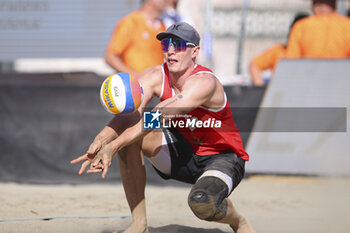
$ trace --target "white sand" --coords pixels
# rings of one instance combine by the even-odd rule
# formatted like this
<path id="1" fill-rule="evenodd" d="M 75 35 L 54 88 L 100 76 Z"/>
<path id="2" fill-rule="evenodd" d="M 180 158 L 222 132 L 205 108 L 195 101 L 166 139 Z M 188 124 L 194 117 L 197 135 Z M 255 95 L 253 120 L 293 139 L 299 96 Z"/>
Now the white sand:
<path id="1" fill-rule="evenodd" d="M 0 183 L 0 232 L 37 233 L 79 233 L 109 233 L 113 231 L 120 232 L 130 224 L 131 220 L 122 185 L 29 185 L 9 183 Z M 281 177 L 267 176 L 258 176 L 243 180 L 230 197 L 241 212 L 248 217 L 258 233 L 320 233 L 324 232 L 341 233 L 348 233 L 350 228 L 350 178 L 327 179 L 323 178 Z M 147 186 L 146 195 L 148 218 L 150 232 L 213 233 L 231 232 L 228 226 L 216 223 L 198 220 L 192 213 L 187 205 L 187 197 L 190 187 L 171 187 Z M 43 218 L 49 218 L 55 217 L 51 220 L 39 220 Z"/>

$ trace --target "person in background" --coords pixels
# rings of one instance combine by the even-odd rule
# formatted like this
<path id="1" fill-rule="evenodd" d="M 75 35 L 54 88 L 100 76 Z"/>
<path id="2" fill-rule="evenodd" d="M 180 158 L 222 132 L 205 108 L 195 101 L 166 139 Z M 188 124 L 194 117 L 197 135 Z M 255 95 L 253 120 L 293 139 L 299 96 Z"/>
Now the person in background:
<path id="1" fill-rule="evenodd" d="M 185 22 L 191 25 L 192 26 L 194 26 L 194 23 L 192 19 L 181 14 L 177 11 L 177 7 L 179 2 L 179 0 L 167 0 L 167 6 L 165 11 L 161 14 L 161 18 L 163 22 L 166 27 L 167 28 L 173 24 L 179 22 Z"/>
<path id="2" fill-rule="evenodd" d="M 106 50 L 105 57 L 106 63 L 119 72 L 123 72 L 128 73 L 137 78 L 145 69 L 163 63 L 163 56 L 161 46 L 155 38 L 157 34 L 165 30 L 165 27 L 160 19 L 160 15 L 165 9 L 167 0 L 143 0 L 141 8 L 127 15 L 118 22 L 115 28 Z"/>
<path id="3" fill-rule="evenodd" d="M 251 62 L 250 65 L 249 69 L 251 77 L 252 84 L 255 86 L 261 86 L 265 85 L 266 82 L 262 76 L 262 72 L 265 70 L 271 70 L 273 73 L 275 69 L 277 64 L 281 58 L 283 58 L 286 54 L 286 50 L 287 44 L 275 44 L 270 47 L 254 57 Z M 290 31 L 295 23 L 300 20 L 304 18 L 310 16 L 306 13 L 298 13 L 295 17 L 293 21 L 290 26 L 289 31 L 287 38 L 289 37 L 289 35 Z M 288 39 L 287 42 L 288 44 Z"/>
<path id="4" fill-rule="evenodd" d="M 336 6 L 336 0 L 312 0 L 312 7 L 313 15 L 296 23 L 291 32 L 287 48 L 286 55 L 287 58 L 349 58 L 350 56 L 350 19 L 335 12 Z"/>

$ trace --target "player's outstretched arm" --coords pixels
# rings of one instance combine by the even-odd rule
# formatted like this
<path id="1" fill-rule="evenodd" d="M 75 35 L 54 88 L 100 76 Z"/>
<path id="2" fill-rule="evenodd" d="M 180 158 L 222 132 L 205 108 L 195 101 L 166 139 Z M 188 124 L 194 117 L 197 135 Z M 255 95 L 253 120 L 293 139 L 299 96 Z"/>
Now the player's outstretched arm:
<path id="1" fill-rule="evenodd" d="M 89 147 L 85 154 L 75 159 L 69 163 L 74 164 L 81 162 L 83 162 L 78 173 L 80 176 L 84 171 L 93 161 L 97 159 L 97 155 L 103 147 L 116 138 L 128 125 L 132 125 L 136 120 L 134 119 L 139 119 L 139 112 L 129 114 L 125 115 L 115 115 L 111 121 L 102 130 L 95 138 Z M 92 169 L 93 167 L 89 168 Z"/>
<path id="2" fill-rule="evenodd" d="M 146 107 L 153 97 L 155 87 L 154 83 L 158 83 L 157 81 L 160 77 L 156 76 L 160 69 L 156 67 L 153 69 L 149 69 L 140 77 L 139 81 L 143 89 L 143 100 L 139 108 L 136 112 L 128 114 L 116 115 L 100 133 L 96 137 L 92 144 L 89 147 L 88 151 L 83 155 L 71 161 L 71 164 L 76 164 L 82 162 L 81 168 L 78 173 L 80 175 L 85 171 L 88 166 L 91 168 L 87 170 L 87 173 L 97 173 L 102 172 L 102 178 L 105 178 L 108 168 L 111 164 L 114 154 L 121 149 L 120 145 L 124 146 L 130 144 L 135 141 L 140 137 L 142 124 L 139 126 L 141 119 L 143 109 Z"/>

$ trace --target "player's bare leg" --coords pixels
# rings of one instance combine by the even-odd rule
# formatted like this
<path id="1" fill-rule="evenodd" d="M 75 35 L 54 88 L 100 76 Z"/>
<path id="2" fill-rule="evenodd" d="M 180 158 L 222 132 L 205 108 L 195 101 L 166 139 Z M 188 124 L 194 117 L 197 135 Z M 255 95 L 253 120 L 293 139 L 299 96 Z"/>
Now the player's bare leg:
<path id="1" fill-rule="evenodd" d="M 132 222 L 131 226 L 124 231 L 124 233 L 148 233 L 145 202 L 145 192 L 146 174 L 140 148 L 138 145 L 133 144 L 125 148 L 118 153 L 118 160 L 120 172 L 126 196 L 132 215 Z"/>
<path id="2" fill-rule="evenodd" d="M 124 188 L 130 209 L 131 209 L 133 221 L 130 227 L 126 229 L 123 233 L 148 233 L 145 200 L 145 193 L 146 175 L 144 163 L 141 153 L 141 149 L 142 147 L 143 154 L 150 157 L 154 156 L 159 152 L 162 139 L 162 132 L 151 132 L 144 137 L 142 141 L 136 142 L 117 153 L 119 154 L 118 158 L 119 166 Z"/>
<path id="3" fill-rule="evenodd" d="M 217 222 L 225 223 L 229 224 L 232 229 L 237 233 L 255 233 L 255 231 L 246 218 L 239 213 L 233 205 L 230 199 L 226 198 L 227 204 L 227 209 L 226 216 L 222 219 Z"/>

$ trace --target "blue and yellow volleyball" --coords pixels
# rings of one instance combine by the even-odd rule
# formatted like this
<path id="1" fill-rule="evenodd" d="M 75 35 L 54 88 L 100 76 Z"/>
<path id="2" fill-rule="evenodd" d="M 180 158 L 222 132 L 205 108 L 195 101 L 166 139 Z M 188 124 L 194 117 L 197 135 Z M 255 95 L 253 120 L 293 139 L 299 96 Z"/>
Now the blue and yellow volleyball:
<path id="1" fill-rule="evenodd" d="M 113 114 L 131 113 L 136 111 L 140 105 L 142 101 L 143 93 L 142 88 L 138 80 L 131 75 L 127 73 L 117 73 L 106 78 L 103 82 L 101 86 L 100 93 L 100 98 L 102 106 L 109 112 Z"/>

